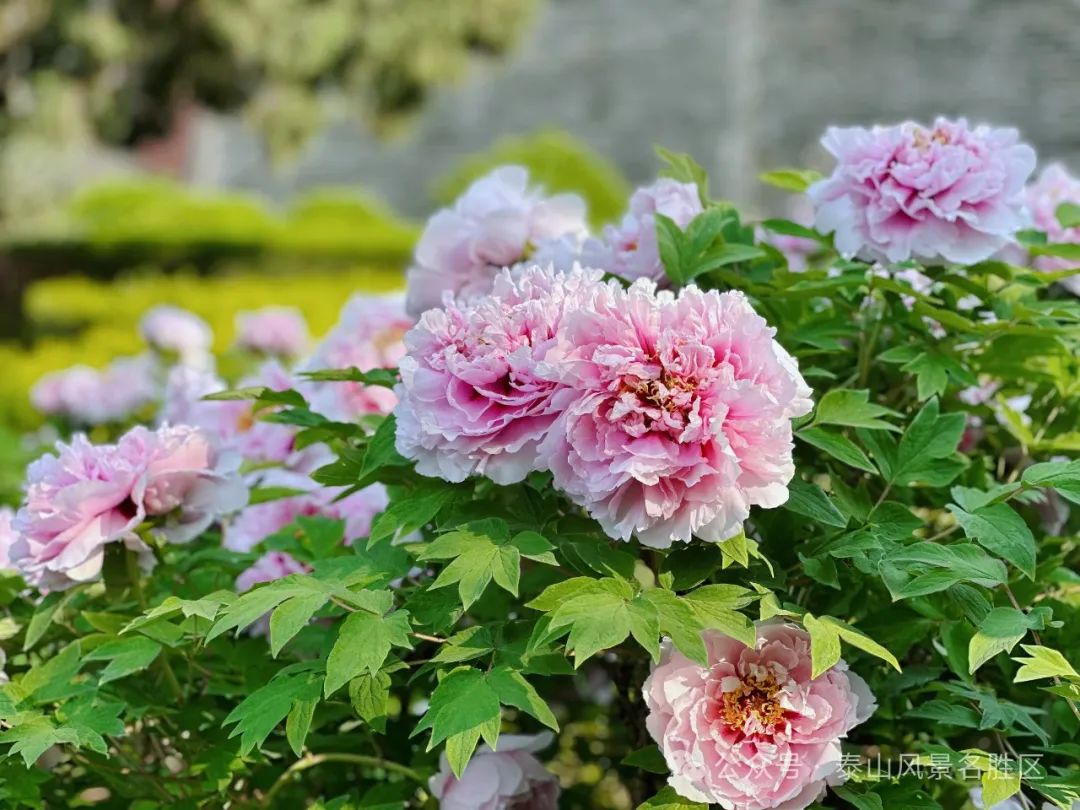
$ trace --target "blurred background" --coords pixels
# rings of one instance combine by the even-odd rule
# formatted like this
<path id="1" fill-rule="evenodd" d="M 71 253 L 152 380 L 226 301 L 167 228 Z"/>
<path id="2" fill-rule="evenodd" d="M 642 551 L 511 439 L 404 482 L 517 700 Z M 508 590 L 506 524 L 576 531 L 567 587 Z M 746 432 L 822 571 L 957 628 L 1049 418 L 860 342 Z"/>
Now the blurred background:
<path id="1" fill-rule="evenodd" d="M 691 153 L 712 172 L 712 193 L 745 205 L 751 214 L 777 213 L 785 202 L 756 181 L 759 171 L 785 166 L 825 166 L 817 141 L 826 125 L 954 115 L 1017 126 L 1042 155 L 1080 167 L 1080 0 L 957 0 L 931 5 L 869 0 L 372 0 L 0 0 L 0 494 L 15 484 L 2 478 L 26 445 L 19 437 L 43 424 L 27 393 L 43 373 L 81 363 L 97 368 L 140 350 L 137 320 L 152 304 L 171 303 L 192 310 L 212 325 L 218 351 L 232 344 L 236 312 L 284 302 L 302 310 L 315 337 L 329 329 L 350 292 L 396 289 L 424 218 L 496 163 L 521 162 L 550 190 L 575 190 L 587 197 L 594 225 L 618 217 L 631 187 L 654 177 L 654 144 Z"/>

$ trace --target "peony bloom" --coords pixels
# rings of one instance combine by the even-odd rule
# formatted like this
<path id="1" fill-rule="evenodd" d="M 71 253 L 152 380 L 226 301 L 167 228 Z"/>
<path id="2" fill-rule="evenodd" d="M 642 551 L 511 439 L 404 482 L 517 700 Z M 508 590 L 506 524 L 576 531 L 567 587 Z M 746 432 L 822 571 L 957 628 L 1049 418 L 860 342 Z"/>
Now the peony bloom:
<path id="1" fill-rule="evenodd" d="M 560 790 L 557 778 L 543 767 L 533 754 L 550 745 L 553 736 L 549 731 L 534 736 L 518 735 L 500 735 L 495 751 L 485 744 L 478 748 L 459 779 L 454 776 L 445 753 L 440 756 L 440 771 L 429 779 L 429 791 L 438 799 L 441 810 L 557 810 Z"/>
<path id="2" fill-rule="evenodd" d="M 1035 166 L 1035 151 L 1019 141 L 1016 130 L 968 126 L 967 121 L 938 119 L 931 130 L 910 122 L 888 127 L 829 128 L 821 143 L 838 160 L 833 175 L 812 185 L 808 192 L 816 208 L 816 230 L 835 233 L 836 248 L 842 255 L 892 262 L 916 259 L 926 263 L 950 262 L 968 264 L 987 259 L 1012 240 L 1013 234 L 1028 224 L 1023 194 L 1024 185 Z"/>
<path id="3" fill-rule="evenodd" d="M 309 338 L 307 324 L 301 312 L 293 307 L 268 307 L 255 311 L 238 313 L 236 317 L 237 336 L 236 343 L 241 349 L 268 355 L 288 358 L 299 356 L 307 349 Z"/>
<path id="4" fill-rule="evenodd" d="M 436 213 L 429 221 L 416 247 L 414 262 L 407 275 L 407 311 L 416 318 L 425 311 L 442 305 L 445 292 L 459 298 L 488 292 L 497 270 L 525 260 L 540 242 L 567 234 L 580 234 L 586 231 L 585 202 L 575 194 L 563 194 L 546 197 L 538 190 L 529 187 L 527 170 L 517 166 L 504 166 L 475 181 L 453 205 Z"/>
<path id="5" fill-rule="evenodd" d="M 116 358 L 104 371 L 79 365 L 43 376 L 31 389 L 30 396 L 32 404 L 41 414 L 62 418 L 77 426 L 91 426 L 125 421 L 159 397 L 156 365 L 150 356 L 142 356 Z"/>
<path id="6" fill-rule="evenodd" d="M 693 183 L 682 183 L 669 178 L 661 178 L 650 186 L 637 189 L 631 197 L 628 211 L 619 226 L 609 225 L 604 228 L 602 239 L 589 238 L 582 248 L 582 263 L 628 279 L 647 278 L 660 282 L 666 277 L 657 242 L 655 215 L 659 213 L 671 219 L 684 230 L 703 210 L 697 185 Z"/>
<path id="7" fill-rule="evenodd" d="M 1050 243 L 1080 243 L 1080 227 L 1063 228 L 1056 216 L 1057 208 L 1064 203 L 1080 204 L 1080 179 L 1071 176 L 1061 164 L 1053 164 L 1043 169 L 1037 181 L 1026 188 L 1026 201 L 1031 211 L 1035 227 L 1046 233 Z M 1078 267 L 1078 262 L 1052 256 L 1038 256 L 1032 261 L 1035 268 L 1046 271 L 1057 271 Z M 1062 279 L 1062 284 L 1074 294 L 1080 295 L 1080 275 Z"/>
<path id="8" fill-rule="evenodd" d="M 137 532 L 149 520 L 169 540 L 186 541 L 202 530 L 217 514 L 242 506 L 247 492 L 231 472 L 228 460 L 219 458 L 205 435 L 185 425 L 151 431 L 139 426 L 123 436 L 117 444 L 92 445 L 80 434 L 69 444 L 57 443 L 57 455 L 47 454 L 28 466 L 25 500 L 12 525 L 18 536 L 10 548 L 10 561 L 32 585 L 49 589 L 62 589 L 99 578 L 106 544 L 120 542 L 141 554 L 144 565 L 152 564 L 152 554 Z"/>
<path id="9" fill-rule="evenodd" d="M 660 662 L 646 680 L 642 690 L 648 710 L 647 729 L 660 748 L 671 772 L 669 783 L 679 794 L 694 801 L 716 803 L 726 810 L 801 810 L 824 796 L 826 785 L 843 781 L 840 740 L 872 714 L 877 705 L 865 682 L 842 661 L 816 678 L 811 678 L 810 637 L 802 629 L 783 623 L 759 623 L 753 649 L 716 631 L 704 631 L 709 666 L 693 663 L 665 641 Z"/>
<path id="10" fill-rule="evenodd" d="M 515 272 L 504 271 L 496 278 L 492 294 L 464 303 L 449 301 L 445 309 L 428 310 L 404 339 L 409 354 L 401 360 L 401 384 L 395 389 L 401 401 L 396 411 L 398 452 L 417 461 L 418 472 L 458 483 L 476 472 L 503 484 L 519 481 L 537 467 L 537 447 L 553 422 L 572 400 L 576 393 L 539 373 L 539 365 L 555 342 L 556 333 L 565 313 L 590 307 L 590 300 L 606 288 L 600 271 L 577 268 L 568 275 L 534 265 Z"/>
<path id="11" fill-rule="evenodd" d="M 356 368 L 361 371 L 395 367 L 406 351 L 401 339 L 414 322 L 405 314 L 401 297 L 396 295 L 380 296 L 356 295 L 344 306 L 338 323 L 303 365 L 304 371 L 334 370 Z M 389 413 L 398 400 L 392 391 L 384 387 L 352 382 L 315 382 L 310 384 L 310 403 L 316 412 L 339 421 L 352 422 L 366 415 Z"/>
<path id="12" fill-rule="evenodd" d="M 10 550 L 15 541 L 17 536 L 12 525 L 16 513 L 10 507 L 4 506 L 0 506 L 0 570 L 7 570 L 13 568 L 10 558 Z"/>
<path id="13" fill-rule="evenodd" d="M 148 310 L 141 319 L 139 326 L 141 336 L 153 348 L 159 351 L 175 355 L 185 362 L 199 365 L 203 364 L 210 352 L 213 341 L 213 333 L 209 326 L 202 318 L 182 308 L 170 305 L 159 305 Z"/>
<path id="14" fill-rule="evenodd" d="M 311 479 L 291 473 L 280 473 L 261 482 L 265 486 L 281 486 L 310 490 L 300 494 L 247 506 L 226 526 L 223 537 L 224 547 L 240 552 L 248 552 L 262 541 L 295 521 L 297 517 L 318 515 L 345 521 L 344 541 L 348 546 L 357 539 L 368 536 L 374 517 L 386 508 L 389 501 L 385 488 L 380 484 L 374 484 L 337 501 L 344 488 L 315 487 Z"/>
<path id="15" fill-rule="evenodd" d="M 634 533 L 643 544 L 663 548 L 696 535 L 714 543 L 737 534 L 752 505 L 770 508 L 785 503 L 794 469 L 791 419 L 811 411 L 811 391 L 799 373 L 797 363 L 773 338 L 775 331 L 754 311 L 741 292 L 704 292 L 691 285 L 677 294 L 656 291 L 652 281 L 638 280 L 627 291 L 609 285 L 586 306 L 565 314 L 556 341 L 539 372 L 576 392 L 572 404 L 564 408 L 539 448 L 541 464 L 552 472 L 555 485 L 588 510 L 610 536 L 627 539 Z"/>

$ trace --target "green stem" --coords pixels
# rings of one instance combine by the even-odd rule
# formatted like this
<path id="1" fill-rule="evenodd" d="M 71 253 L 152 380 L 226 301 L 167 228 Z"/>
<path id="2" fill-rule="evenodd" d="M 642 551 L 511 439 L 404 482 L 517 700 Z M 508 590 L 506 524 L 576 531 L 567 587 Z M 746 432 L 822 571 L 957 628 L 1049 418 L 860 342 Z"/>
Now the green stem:
<path id="1" fill-rule="evenodd" d="M 263 799 L 263 807 L 272 807 L 274 799 L 281 790 L 285 788 L 292 776 L 327 762 L 340 762 L 382 769 L 404 776 L 421 785 L 426 785 L 426 779 L 418 772 L 406 766 L 377 757 L 345 753 L 325 753 L 323 754 L 309 754 L 293 763 L 277 780 L 271 787 Z"/>

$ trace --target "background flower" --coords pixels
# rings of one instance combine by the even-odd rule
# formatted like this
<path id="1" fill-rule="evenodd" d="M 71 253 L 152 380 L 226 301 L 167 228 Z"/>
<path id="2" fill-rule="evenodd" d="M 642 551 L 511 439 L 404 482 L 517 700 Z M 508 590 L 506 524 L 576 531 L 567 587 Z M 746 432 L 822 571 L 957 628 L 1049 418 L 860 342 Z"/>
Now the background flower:
<path id="1" fill-rule="evenodd" d="M 628 211 L 618 226 L 609 225 L 604 228 L 602 239 L 588 238 L 582 249 L 582 263 L 628 279 L 649 278 L 659 282 L 666 278 L 660 257 L 656 233 L 656 214 L 667 216 L 683 229 L 703 210 L 697 185 L 693 183 L 682 183 L 669 178 L 661 178 L 651 185 L 637 189 L 631 197 Z"/>
<path id="2" fill-rule="evenodd" d="M 877 706 L 864 681 L 842 661 L 816 678 L 811 677 L 810 638 L 802 629 L 783 623 L 759 623 L 756 644 L 753 648 L 713 630 L 703 634 L 708 654 L 707 668 L 691 661 L 665 642 L 660 661 L 642 687 L 649 713 L 645 724 L 660 748 L 671 771 L 669 782 L 680 795 L 695 801 L 715 803 L 728 810 L 801 810 L 824 796 L 826 784 L 842 781 L 840 738 L 871 715 Z"/>
<path id="3" fill-rule="evenodd" d="M 1061 164 L 1051 164 L 1042 170 L 1036 182 L 1029 185 L 1025 192 L 1025 199 L 1031 211 L 1035 228 L 1046 233 L 1049 243 L 1080 243 L 1080 225 L 1064 229 L 1057 217 L 1057 208 L 1064 203 L 1080 204 L 1080 179 L 1073 177 Z M 1055 271 L 1076 268 L 1080 262 L 1053 256 L 1035 256 L 1032 262 L 1037 269 L 1048 271 Z M 1080 295 L 1080 276 L 1072 276 L 1060 282 L 1074 294 Z"/>
<path id="4" fill-rule="evenodd" d="M 626 291 L 611 286 L 589 306 L 567 313 L 542 371 L 577 393 L 539 447 L 542 463 L 553 473 L 555 485 L 590 512 L 610 536 L 627 539 L 634 533 L 646 546 L 665 547 L 696 535 L 713 543 L 737 534 L 752 505 L 776 507 L 787 499 L 787 484 L 793 475 L 791 418 L 809 412 L 812 394 L 799 373 L 796 361 L 773 339 L 774 332 L 738 292 L 704 292 L 689 286 L 678 295 L 656 293 L 652 283 L 641 279 Z"/>
<path id="5" fill-rule="evenodd" d="M 440 771 L 429 779 L 429 791 L 438 799 L 441 810 L 556 810 L 560 793 L 559 783 L 555 776 L 546 771 L 534 754 L 551 744 L 553 736 L 549 731 L 533 736 L 504 734 L 499 737 L 496 750 L 482 744 L 476 751 L 459 779 L 454 776 L 445 753 L 440 756 Z"/>
<path id="6" fill-rule="evenodd" d="M 208 357 L 213 341 L 213 334 L 209 326 L 203 319 L 191 312 L 171 305 L 160 305 L 148 310 L 139 323 L 140 334 L 147 343 L 156 350 L 176 355 L 182 360 L 194 364 L 201 364 Z"/>
<path id="7" fill-rule="evenodd" d="M 237 336 L 236 343 L 240 348 L 264 354 L 286 358 L 300 356 L 308 348 L 309 336 L 307 324 L 301 312 L 296 307 L 268 307 L 255 311 L 241 312 L 236 315 Z"/>
<path id="8" fill-rule="evenodd" d="M 973 263 L 990 257 L 1010 241 L 1014 233 L 1028 224 L 1022 188 L 1035 167 L 1035 151 L 1019 141 L 1017 131 L 981 126 L 971 129 L 965 120 L 952 121 L 938 118 L 931 130 L 912 122 L 886 127 L 829 128 L 821 143 L 838 161 L 831 176 L 812 185 L 808 192 L 816 207 L 816 228 L 823 233 L 835 232 L 835 245 L 842 255 L 893 262 L 915 259 L 928 263 Z"/>
<path id="9" fill-rule="evenodd" d="M 583 233 L 586 229 L 584 201 L 576 195 L 564 194 L 546 197 L 539 190 L 529 187 L 527 170 L 518 166 L 503 166 L 474 182 L 452 206 L 436 213 L 429 221 L 416 247 L 414 262 L 407 275 L 407 311 L 418 318 L 425 310 L 442 305 L 444 292 L 457 296 L 469 296 L 487 292 L 497 271 L 525 259 L 539 242 L 569 234 Z"/>

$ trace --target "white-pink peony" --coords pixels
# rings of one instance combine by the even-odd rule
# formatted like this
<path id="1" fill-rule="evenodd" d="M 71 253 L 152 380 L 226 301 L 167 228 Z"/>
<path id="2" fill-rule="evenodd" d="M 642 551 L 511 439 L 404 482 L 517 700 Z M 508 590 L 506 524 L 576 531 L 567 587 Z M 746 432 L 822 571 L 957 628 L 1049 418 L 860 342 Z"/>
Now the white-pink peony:
<path id="1" fill-rule="evenodd" d="M 485 744 L 477 749 L 459 779 L 453 775 L 445 752 L 440 756 L 440 771 L 429 779 L 429 790 L 439 802 L 440 810 L 557 810 L 560 790 L 557 778 L 545 769 L 534 754 L 551 744 L 552 735 L 549 731 L 534 736 L 505 734 L 500 736 L 495 751 Z"/>

